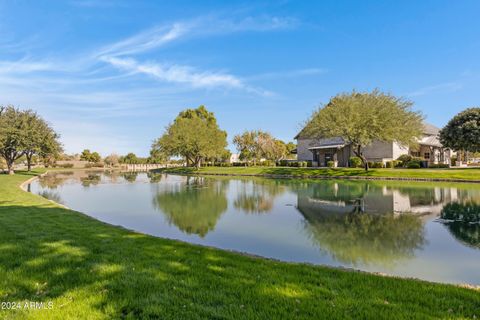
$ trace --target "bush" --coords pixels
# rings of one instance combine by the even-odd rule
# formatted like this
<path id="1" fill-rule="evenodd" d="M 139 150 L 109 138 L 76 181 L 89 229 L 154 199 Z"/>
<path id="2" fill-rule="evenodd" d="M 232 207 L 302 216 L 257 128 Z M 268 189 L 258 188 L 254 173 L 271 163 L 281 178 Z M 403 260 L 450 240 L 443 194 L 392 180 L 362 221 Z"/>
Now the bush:
<path id="1" fill-rule="evenodd" d="M 327 163 L 327 167 L 331 168 L 334 167 L 335 164 L 334 161 L 328 161 Z"/>
<path id="2" fill-rule="evenodd" d="M 349 162 L 350 167 L 357 168 L 362 167 L 362 160 L 358 157 L 350 157 Z"/>
<path id="3" fill-rule="evenodd" d="M 399 161 L 405 164 L 411 161 L 413 158 L 412 156 L 407 154 L 404 154 L 400 156 L 396 159 Z"/>
<path id="4" fill-rule="evenodd" d="M 73 168 L 74 166 L 74 164 L 72 163 L 66 163 L 62 164 L 57 164 L 56 166 L 60 168 Z"/>
<path id="5" fill-rule="evenodd" d="M 276 165 L 275 161 L 271 160 L 267 160 L 260 162 L 260 165 L 263 166 L 267 166 L 269 167 L 276 166 Z"/>
<path id="6" fill-rule="evenodd" d="M 279 162 L 278 160 L 278 165 L 281 166 L 288 166 L 289 161 L 285 160 L 280 160 Z"/>
<path id="7" fill-rule="evenodd" d="M 431 164 L 430 163 L 429 168 L 448 168 L 451 167 L 447 164 Z"/>
<path id="8" fill-rule="evenodd" d="M 421 168 L 421 165 L 419 161 L 414 160 L 407 162 L 406 168 L 413 169 L 417 169 Z"/>
<path id="9" fill-rule="evenodd" d="M 85 168 L 103 168 L 104 166 L 105 165 L 101 162 L 97 162 L 93 163 L 89 163 L 85 164 Z"/>
<path id="10" fill-rule="evenodd" d="M 383 162 L 375 162 L 371 163 L 372 164 L 368 166 L 371 168 L 382 168 L 384 167 Z"/>

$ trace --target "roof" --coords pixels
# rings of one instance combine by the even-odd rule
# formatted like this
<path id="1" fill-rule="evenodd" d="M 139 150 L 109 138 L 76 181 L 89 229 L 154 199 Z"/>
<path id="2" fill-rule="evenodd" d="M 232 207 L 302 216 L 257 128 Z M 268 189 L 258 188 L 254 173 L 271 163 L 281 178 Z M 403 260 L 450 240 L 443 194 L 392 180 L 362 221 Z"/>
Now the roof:
<path id="1" fill-rule="evenodd" d="M 345 140 L 340 137 L 335 137 L 333 138 L 325 138 L 316 140 L 311 143 L 308 149 L 314 149 L 333 148 L 341 147 L 345 146 Z"/>
<path id="2" fill-rule="evenodd" d="M 424 122 L 423 125 L 424 128 L 423 133 L 427 135 L 438 135 L 440 130 L 439 128 L 431 124 Z"/>
<path id="3" fill-rule="evenodd" d="M 421 139 L 420 139 L 418 143 L 421 145 L 433 146 L 438 147 L 442 147 L 442 145 L 439 140 L 437 135 L 428 135 L 426 136 L 425 136 Z"/>

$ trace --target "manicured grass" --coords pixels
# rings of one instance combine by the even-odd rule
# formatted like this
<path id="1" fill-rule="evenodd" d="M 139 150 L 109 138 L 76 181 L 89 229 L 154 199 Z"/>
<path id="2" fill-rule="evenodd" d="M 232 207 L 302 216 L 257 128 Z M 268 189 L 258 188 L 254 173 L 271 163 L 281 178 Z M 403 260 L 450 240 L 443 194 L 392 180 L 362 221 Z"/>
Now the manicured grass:
<path id="1" fill-rule="evenodd" d="M 480 291 L 449 285 L 436 284 L 413 280 L 399 279 L 312 265 L 283 263 L 139 234 L 99 222 L 79 213 L 61 207 L 38 196 L 24 192 L 17 186 L 29 177 L 27 173 L 13 176 L 0 175 L 0 301 L 20 301 L 53 302 L 53 310 L 0 310 L 0 318 L 13 319 L 93 319 L 117 318 L 208 319 L 322 319 L 374 318 L 380 319 L 472 318 L 480 316 Z"/>
<path id="2" fill-rule="evenodd" d="M 367 173 L 364 169 L 352 168 L 307 168 L 285 167 L 203 167 L 198 170 L 194 168 L 183 168 L 178 168 L 160 169 L 166 172 L 180 173 L 189 174 L 193 173 L 198 174 L 220 174 L 243 175 L 278 175 L 306 177 L 320 176 L 331 177 L 364 177 L 389 178 L 438 179 L 453 180 L 480 181 L 480 168 L 438 169 L 370 169 Z"/>

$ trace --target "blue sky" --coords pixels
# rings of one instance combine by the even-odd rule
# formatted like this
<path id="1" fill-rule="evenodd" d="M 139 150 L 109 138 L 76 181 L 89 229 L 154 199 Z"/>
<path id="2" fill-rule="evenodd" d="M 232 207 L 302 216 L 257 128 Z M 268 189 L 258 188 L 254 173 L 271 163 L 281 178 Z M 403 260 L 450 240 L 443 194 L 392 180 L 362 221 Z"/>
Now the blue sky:
<path id="1" fill-rule="evenodd" d="M 378 89 L 411 99 L 431 123 L 441 127 L 457 112 L 480 103 L 480 1 L 271 1 L 238 2 L 234 1 L 114 1 L 107 0 L 37 1 L 0 1 L 0 103 L 35 109 L 60 132 L 67 153 L 79 152 L 86 147 L 106 155 L 113 152 L 121 154 L 131 151 L 146 156 L 152 142 L 182 109 L 203 104 L 216 114 L 220 126 L 228 132 L 229 139 L 246 129 L 263 129 L 284 140 L 290 141 L 313 110 L 339 92 Z"/>

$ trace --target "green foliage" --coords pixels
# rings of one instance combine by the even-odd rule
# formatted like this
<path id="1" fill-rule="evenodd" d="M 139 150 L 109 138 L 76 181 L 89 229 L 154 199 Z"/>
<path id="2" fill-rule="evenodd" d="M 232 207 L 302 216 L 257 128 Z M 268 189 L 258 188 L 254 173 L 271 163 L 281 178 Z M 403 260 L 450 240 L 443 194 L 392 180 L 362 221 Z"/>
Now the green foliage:
<path id="1" fill-rule="evenodd" d="M 190 109 L 180 112 L 172 124 L 168 126 L 164 134 L 153 143 L 151 152 L 156 153 L 160 153 L 170 157 L 179 156 L 185 158 L 188 165 L 192 165 L 199 167 L 204 160 L 209 159 L 213 159 L 224 155 L 227 144 L 227 136 L 226 132 L 220 129 L 213 113 L 208 111 L 203 105 L 196 109 Z"/>
<path id="2" fill-rule="evenodd" d="M 419 112 L 412 111 L 412 102 L 374 90 L 376 91 L 362 93 L 356 92 L 340 94 L 332 98 L 329 103 L 314 113 L 300 135 L 316 138 L 323 138 L 340 137 L 348 144 L 352 144 L 354 154 L 361 158 L 363 163 L 368 163 L 361 150 L 376 140 L 387 142 L 397 142 L 403 145 L 416 145 L 416 139 L 421 136 L 423 127 L 422 123 L 423 117 Z"/>
<path id="3" fill-rule="evenodd" d="M 105 156 L 104 163 L 108 166 L 113 167 L 118 165 L 120 157 L 116 154 L 111 154 L 106 157 Z"/>
<path id="4" fill-rule="evenodd" d="M 336 165 L 335 164 L 334 161 L 328 161 L 327 163 L 327 167 L 332 168 Z"/>
<path id="5" fill-rule="evenodd" d="M 350 167 L 354 168 L 358 168 L 362 166 L 362 160 L 358 157 L 350 157 L 349 162 Z"/>
<path id="6" fill-rule="evenodd" d="M 419 161 L 415 160 L 413 160 L 409 161 L 406 165 L 406 168 L 411 169 L 417 169 L 421 168 L 421 165 Z"/>
<path id="7" fill-rule="evenodd" d="M 58 140 L 59 136 L 48 124 L 48 123 L 37 114 L 31 110 L 27 110 L 23 111 L 11 106 L 4 107 L 0 106 L 0 156 L 4 158 L 9 172 L 13 174 L 13 165 L 20 158 L 25 157 L 29 172 L 31 167 L 32 161 L 36 157 L 41 157 L 46 164 L 46 159 L 54 159 L 62 150 L 61 146 Z"/>
<path id="8" fill-rule="evenodd" d="M 284 142 L 271 136 L 268 132 L 264 132 L 260 130 L 253 130 L 251 131 L 245 131 L 243 134 L 234 136 L 233 142 L 240 153 L 240 159 L 248 162 L 252 161 L 255 163 L 259 162 L 262 158 L 269 160 L 278 161 L 289 157 L 290 151 L 293 150 L 295 145 L 291 143 L 287 144 Z"/>
<path id="9" fill-rule="evenodd" d="M 452 119 L 448 123 L 440 132 L 440 140 L 444 147 L 450 148 L 457 151 L 480 152 L 480 108 L 469 108 L 458 114 Z"/>
<path id="10" fill-rule="evenodd" d="M 127 164 L 136 164 L 140 163 L 139 159 L 138 158 L 135 154 L 130 152 L 126 156 L 122 157 L 122 161 L 120 162 Z"/>
<path id="11" fill-rule="evenodd" d="M 431 168 L 447 168 L 451 167 L 447 164 L 443 164 L 439 163 L 441 164 L 429 164 L 428 167 Z"/>
<path id="12" fill-rule="evenodd" d="M 88 149 L 84 149 L 81 154 L 80 156 L 80 160 L 89 162 L 93 163 L 97 163 L 101 161 L 101 157 L 98 152 L 92 152 Z"/>

